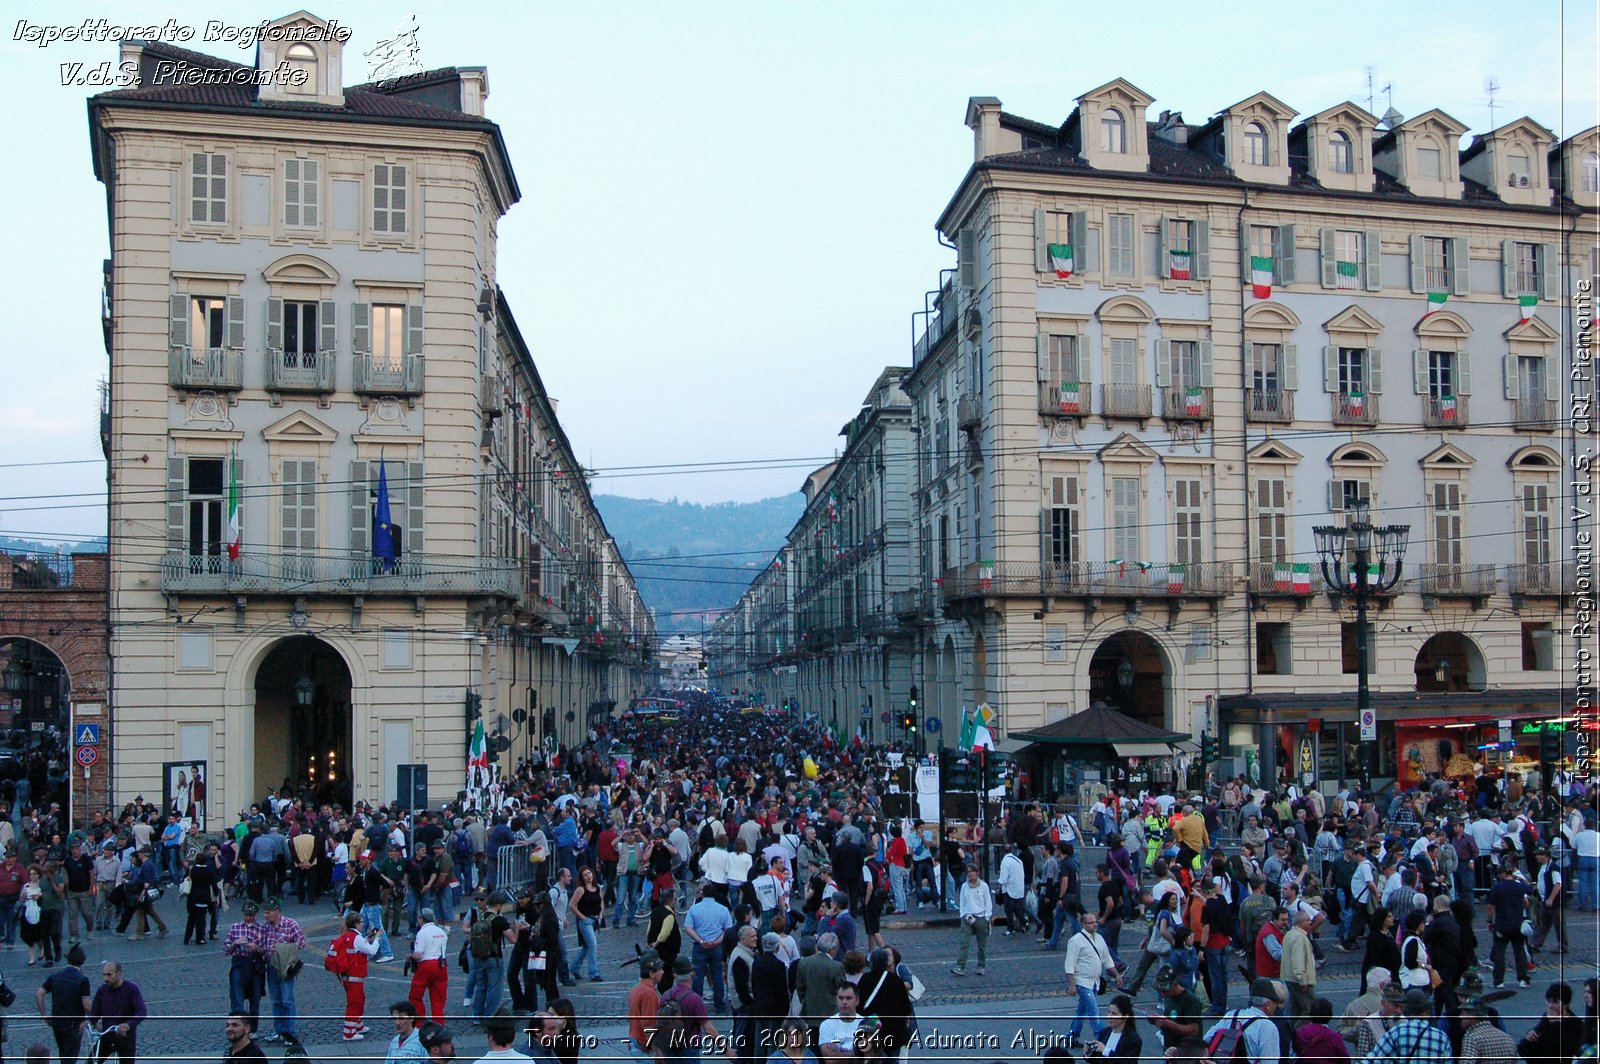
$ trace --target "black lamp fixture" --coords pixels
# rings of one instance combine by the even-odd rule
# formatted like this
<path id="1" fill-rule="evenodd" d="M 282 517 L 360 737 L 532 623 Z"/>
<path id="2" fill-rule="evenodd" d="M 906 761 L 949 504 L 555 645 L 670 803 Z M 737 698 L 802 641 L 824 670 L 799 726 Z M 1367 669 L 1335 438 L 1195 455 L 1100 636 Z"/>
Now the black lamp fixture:
<path id="1" fill-rule="evenodd" d="M 7 691 L 14 695 L 22 695 L 25 691 L 29 673 L 27 669 L 13 656 L 10 662 L 0 675 L 3 679 Z"/>
<path id="2" fill-rule="evenodd" d="M 1125 695 L 1131 692 L 1135 678 L 1135 668 L 1130 658 L 1125 654 L 1117 666 L 1116 671 L 1116 676 L 1119 687 Z"/>
<path id="3" fill-rule="evenodd" d="M 313 704 L 315 689 L 315 684 L 309 675 L 302 674 L 293 687 L 294 700 L 296 705 L 302 707 L 309 707 Z"/>
<path id="4" fill-rule="evenodd" d="M 1440 658 L 1436 665 L 1434 672 L 1435 681 L 1441 684 L 1448 684 L 1451 674 L 1451 664 L 1448 658 Z"/>

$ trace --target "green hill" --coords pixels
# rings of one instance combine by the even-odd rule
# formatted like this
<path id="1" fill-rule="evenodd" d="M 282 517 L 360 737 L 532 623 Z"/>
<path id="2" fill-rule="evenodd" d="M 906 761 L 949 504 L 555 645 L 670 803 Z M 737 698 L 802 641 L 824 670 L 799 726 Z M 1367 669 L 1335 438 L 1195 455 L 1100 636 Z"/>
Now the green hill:
<path id="1" fill-rule="evenodd" d="M 696 504 L 601 495 L 594 498 L 598 509 L 633 572 L 646 605 L 655 610 L 660 633 L 699 632 L 703 618 L 734 605 L 753 578 L 771 559 L 804 509 L 804 497 L 797 493 L 748 503 Z"/>

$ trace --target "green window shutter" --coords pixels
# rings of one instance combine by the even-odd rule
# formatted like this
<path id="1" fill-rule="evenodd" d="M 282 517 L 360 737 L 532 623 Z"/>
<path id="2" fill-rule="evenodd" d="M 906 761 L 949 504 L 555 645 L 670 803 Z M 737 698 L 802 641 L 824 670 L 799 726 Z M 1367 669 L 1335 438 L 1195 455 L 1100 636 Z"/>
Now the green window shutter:
<path id="1" fill-rule="evenodd" d="M 1502 241 L 1502 294 L 1506 297 L 1514 297 L 1520 294 L 1516 282 L 1516 240 L 1506 239 Z"/>
<path id="2" fill-rule="evenodd" d="M 1195 221 L 1193 232 L 1193 277 L 1199 280 L 1209 280 L 1210 273 L 1209 218 L 1201 217 Z"/>
<path id="3" fill-rule="evenodd" d="M 1037 379 L 1042 382 L 1050 379 L 1049 335 L 1044 332 L 1040 332 L 1037 337 L 1036 344 L 1037 366 Z"/>
<path id="4" fill-rule="evenodd" d="M 1472 359 L 1470 351 L 1463 350 L 1458 352 L 1455 357 L 1456 369 L 1456 394 L 1462 396 L 1469 396 L 1471 392 L 1471 375 Z"/>
<path id="5" fill-rule="evenodd" d="M 1076 357 L 1077 381 L 1086 388 L 1092 379 L 1091 366 L 1091 358 L 1086 336 L 1080 334 L 1073 337 L 1073 348 Z M 1089 397 L 1085 395 L 1085 403 Z"/>
<path id="6" fill-rule="evenodd" d="M 225 333 L 228 348 L 236 350 L 244 349 L 245 343 L 244 301 L 242 297 L 228 296 L 225 303 L 226 324 Z"/>
<path id="7" fill-rule="evenodd" d="M 1157 275 L 1163 279 L 1169 279 L 1171 275 L 1169 249 L 1171 245 L 1170 230 L 1173 220 L 1168 218 L 1160 218 L 1157 228 L 1158 246 L 1158 254 Z"/>
<path id="8" fill-rule="evenodd" d="M 1338 513 L 1344 509 L 1344 481 L 1336 477 L 1327 483 L 1327 508 L 1330 513 Z"/>
<path id="9" fill-rule="evenodd" d="M 349 489 L 350 497 L 350 548 L 353 556 L 361 560 L 371 555 L 372 513 L 372 471 L 374 464 L 364 460 L 351 461 Z"/>
<path id="10" fill-rule="evenodd" d="M 1087 211 L 1080 210 L 1070 213 L 1069 232 L 1074 249 L 1075 272 L 1087 272 L 1089 268 L 1089 234 L 1087 216 Z"/>
<path id="11" fill-rule="evenodd" d="M 1293 344 L 1285 344 L 1282 348 L 1282 387 L 1287 391 L 1294 391 L 1298 389 L 1298 365 L 1297 346 Z"/>
<path id="12" fill-rule="evenodd" d="M 280 351 L 283 346 L 283 331 L 284 301 L 280 298 L 268 298 L 266 306 L 266 319 L 265 346 L 268 351 Z"/>
<path id="13" fill-rule="evenodd" d="M 169 346 L 175 349 L 189 346 L 188 333 L 190 298 L 186 295 L 171 295 L 169 301 Z"/>
<path id="14" fill-rule="evenodd" d="M 369 303 L 358 302 L 352 304 L 351 337 L 351 349 L 353 354 L 360 355 L 371 354 L 371 307 Z"/>
<path id="15" fill-rule="evenodd" d="M 1339 392 L 1338 361 L 1338 348 L 1333 346 L 1323 346 L 1324 391 L 1334 395 Z"/>
<path id="16" fill-rule="evenodd" d="M 488 330 L 485 324 L 480 323 L 477 332 L 478 371 L 480 375 L 488 374 L 488 352 L 489 348 L 488 339 Z"/>
<path id="17" fill-rule="evenodd" d="M 1504 397 L 1509 400 L 1515 400 L 1519 398 L 1519 386 L 1518 359 L 1516 355 L 1508 354 L 1502 356 L 1503 366 L 1503 377 Z"/>
<path id="18" fill-rule="evenodd" d="M 1558 285 L 1560 254 L 1560 246 L 1555 243 L 1545 243 L 1540 245 L 1539 254 L 1539 294 L 1541 299 L 1554 300 L 1560 297 Z"/>
<path id="19" fill-rule="evenodd" d="M 331 354 L 335 352 L 337 347 L 336 314 L 336 302 L 332 300 L 322 300 L 319 306 L 319 330 L 318 351 L 322 353 Z"/>
<path id="20" fill-rule="evenodd" d="M 1418 349 L 1413 351 L 1413 375 L 1414 393 L 1420 395 L 1427 395 L 1429 391 L 1428 351 Z"/>
<path id="21" fill-rule="evenodd" d="M 1321 287 L 1331 289 L 1337 287 L 1337 266 L 1336 233 L 1332 227 L 1322 227 L 1319 234 L 1320 244 Z"/>
<path id="22" fill-rule="evenodd" d="M 405 546 L 407 555 L 419 554 L 425 550 L 424 539 L 425 512 L 424 507 L 424 462 L 413 461 L 405 463 L 406 476 L 405 489 Z"/>
<path id="23" fill-rule="evenodd" d="M 1452 272 L 1451 292 L 1455 295 L 1465 295 L 1470 293 L 1470 279 L 1469 274 L 1470 258 L 1467 240 L 1463 237 L 1453 237 L 1450 242 L 1451 249 L 1450 253 Z"/>
<path id="24" fill-rule="evenodd" d="M 1363 267 L 1363 281 L 1365 290 L 1374 292 L 1382 290 L 1381 247 L 1381 233 L 1377 230 L 1366 230 L 1363 239 L 1364 262 Z"/>
<path id="25" fill-rule="evenodd" d="M 1377 395 L 1382 393 L 1382 374 L 1383 362 L 1381 349 L 1372 348 L 1367 351 L 1368 369 L 1368 379 L 1367 386 L 1368 394 Z"/>
<path id="26" fill-rule="evenodd" d="M 1164 339 L 1156 341 L 1156 355 L 1155 378 L 1157 387 L 1167 387 L 1170 381 L 1171 359 L 1171 341 Z"/>
<path id="27" fill-rule="evenodd" d="M 1211 340 L 1200 340 L 1197 345 L 1197 367 L 1200 386 L 1209 388 L 1213 386 L 1213 345 Z"/>
<path id="28" fill-rule="evenodd" d="M 424 348 L 423 317 L 423 306 L 408 304 L 405 309 L 406 342 L 405 353 L 409 356 L 419 356 L 423 354 Z"/>
<path id="29" fill-rule="evenodd" d="M 300 547 L 298 498 L 299 492 L 298 477 L 300 461 L 296 460 L 282 460 L 279 485 L 280 493 L 280 518 L 281 546 L 284 551 L 296 551 Z"/>
<path id="30" fill-rule="evenodd" d="M 1414 235 L 1409 238 L 1410 273 L 1411 279 L 1411 292 L 1420 294 L 1426 292 L 1426 284 L 1425 237 Z"/>
<path id="31" fill-rule="evenodd" d="M 303 160 L 301 164 L 302 185 L 301 202 L 302 223 L 309 227 L 319 226 L 319 166 L 315 160 Z"/>
<path id="32" fill-rule="evenodd" d="M 970 228 L 963 228 L 958 231 L 957 238 L 958 260 L 958 283 L 962 288 L 972 289 L 977 286 L 977 276 L 976 233 Z"/>
<path id="33" fill-rule="evenodd" d="M 1275 250 L 1274 265 L 1274 283 L 1280 285 L 1289 285 L 1297 282 L 1296 246 L 1297 240 L 1296 227 L 1292 224 L 1278 226 L 1278 238 Z"/>
<path id="34" fill-rule="evenodd" d="M 287 159 L 284 163 L 284 224 L 288 226 L 300 226 L 300 172 L 298 159 Z"/>
<path id="35" fill-rule="evenodd" d="M 1050 271 L 1050 262 L 1048 252 L 1049 235 L 1048 228 L 1048 215 L 1044 209 L 1040 208 L 1034 210 L 1035 271 L 1041 273 Z"/>
<path id="36" fill-rule="evenodd" d="M 187 548 L 186 519 L 187 460 L 183 457 L 169 457 L 167 461 L 167 551 L 183 553 Z"/>

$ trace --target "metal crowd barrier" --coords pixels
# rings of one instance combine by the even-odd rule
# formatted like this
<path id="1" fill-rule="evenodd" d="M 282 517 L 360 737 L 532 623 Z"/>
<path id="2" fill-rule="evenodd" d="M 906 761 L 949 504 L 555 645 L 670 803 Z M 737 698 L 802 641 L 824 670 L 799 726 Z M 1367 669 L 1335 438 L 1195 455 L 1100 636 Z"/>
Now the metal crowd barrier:
<path id="1" fill-rule="evenodd" d="M 499 847 L 495 852 L 494 865 L 494 887 L 515 894 L 523 888 L 534 884 L 537 868 L 529 859 L 534 847 L 530 842 L 520 842 Z"/>

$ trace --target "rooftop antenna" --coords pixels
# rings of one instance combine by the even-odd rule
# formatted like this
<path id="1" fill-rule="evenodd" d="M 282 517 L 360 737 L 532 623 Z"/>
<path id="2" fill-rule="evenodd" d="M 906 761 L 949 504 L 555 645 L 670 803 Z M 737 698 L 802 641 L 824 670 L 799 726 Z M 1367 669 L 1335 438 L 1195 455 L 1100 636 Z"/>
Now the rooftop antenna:
<path id="1" fill-rule="evenodd" d="M 1489 115 L 1489 126 L 1491 130 L 1498 128 L 1495 119 L 1495 111 L 1496 107 L 1495 94 L 1502 88 L 1496 75 L 1486 75 L 1483 80 L 1484 91 L 1486 92 Z"/>
<path id="2" fill-rule="evenodd" d="M 1370 65 L 1365 67 L 1365 76 L 1367 92 L 1366 97 L 1366 102 L 1368 113 L 1374 112 L 1375 95 L 1374 90 L 1374 67 Z"/>

